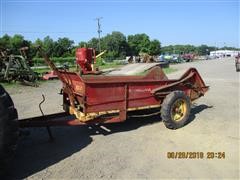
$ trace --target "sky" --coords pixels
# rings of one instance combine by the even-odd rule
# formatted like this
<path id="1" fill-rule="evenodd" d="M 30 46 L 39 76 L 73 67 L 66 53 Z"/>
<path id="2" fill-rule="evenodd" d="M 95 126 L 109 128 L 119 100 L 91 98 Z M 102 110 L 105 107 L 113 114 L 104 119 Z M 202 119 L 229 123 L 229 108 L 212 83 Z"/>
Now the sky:
<path id="1" fill-rule="evenodd" d="M 26 39 L 34 41 L 38 38 L 42 39 L 48 35 L 55 40 L 61 37 L 68 37 L 77 44 L 81 41 L 88 41 L 93 37 L 97 37 L 97 24 L 96 17 L 102 17 L 101 22 L 102 36 L 115 31 L 119 31 L 126 35 L 141 33 L 146 33 L 152 39 L 157 39 L 161 42 L 162 46 L 178 44 L 188 44 L 199 45 L 204 44 L 221 47 L 228 46 L 240 47 L 240 30 L 239 13 L 240 9 L 239 4 L 239 0 L 114 0 L 47 0 L 0 0 L 0 36 L 7 34 L 11 35 L 18 34 L 22 34 Z"/>

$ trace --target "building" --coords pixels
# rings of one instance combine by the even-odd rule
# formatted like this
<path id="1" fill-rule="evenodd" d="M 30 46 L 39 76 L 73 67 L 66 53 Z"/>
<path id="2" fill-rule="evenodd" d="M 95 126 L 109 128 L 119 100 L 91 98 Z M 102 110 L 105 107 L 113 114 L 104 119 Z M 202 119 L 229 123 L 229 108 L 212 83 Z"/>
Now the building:
<path id="1" fill-rule="evenodd" d="M 234 57 L 238 55 L 239 52 L 240 54 L 240 51 L 232 50 L 215 50 L 217 51 L 212 51 L 210 52 L 210 56 L 225 57 Z"/>

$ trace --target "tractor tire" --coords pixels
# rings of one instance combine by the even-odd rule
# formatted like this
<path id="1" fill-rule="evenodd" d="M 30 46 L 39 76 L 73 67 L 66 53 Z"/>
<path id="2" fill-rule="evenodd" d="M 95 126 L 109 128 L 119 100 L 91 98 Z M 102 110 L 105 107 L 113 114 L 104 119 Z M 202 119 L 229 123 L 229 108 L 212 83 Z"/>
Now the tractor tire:
<path id="1" fill-rule="evenodd" d="M 19 137 L 18 122 L 18 116 L 17 111 L 14 106 L 12 99 L 2 86 L 0 84 L 0 176 L 2 176 L 9 167 L 10 163 L 14 156 L 17 145 L 18 135 Z"/>
<path id="2" fill-rule="evenodd" d="M 161 117 L 166 127 L 170 129 L 177 129 L 182 127 L 188 123 L 190 112 L 191 105 L 189 97 L 185 95 L 183 91 L 174 91 L 172 92 L 166 96 L 161 106 Z"/>

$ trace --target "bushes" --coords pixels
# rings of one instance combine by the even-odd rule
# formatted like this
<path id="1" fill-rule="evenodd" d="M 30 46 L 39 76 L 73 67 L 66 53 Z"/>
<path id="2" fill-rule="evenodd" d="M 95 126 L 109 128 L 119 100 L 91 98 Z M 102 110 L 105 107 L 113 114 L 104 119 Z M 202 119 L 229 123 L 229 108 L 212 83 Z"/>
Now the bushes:
<path id="1" fill-rule="evenodd" d="M 110 68 L 113 67 L 124 64 L 124 62 L 123 61 L 115 60 L 110 62 L 106 62 L 105 59 L 101 58 L 97 58 L 95 66 L 98 67 Z M 62 64 L 66 63 L 71 66 L 75 66 L 76 65 L 76 61 L 75 57 L 51 57 L 53 58 L 49 58 L 52 60 L 55 65 L 64 65 Z M 45 62 L 43 58 L 34 58 L 33 60 L 34 66 L 46 66 Z"/>
<path id="2" fill-rule="evenodd" d="M 102 66 L 106 64 L 104 60 L 100 57 L 101 58 L 97 58 L 96 61 L 96 65 L 97 67 Z"/>
<path id="3" fill-rule="evenodd" d="M 76 61 L 75 57 L 51 57 L 53 58 L 49 58 L 53 61 L 53 63 L 57 65 L 61 65 L 65 63 L 69 64 L 70 65 L 76 65 Z M 46 64 L 43 58 L 33 58 L 34 67 L 35 66 L 45 66 Z M 96 62 L 96 66 L 102 66 L 106 65 L 106 63 L 104 59 L 102 58 L 97 58 Z M 116 60 L 115 60 L 113 61 L 112 62 L 112 63 L 118 65 L 122 63 Z"/>
<path id="4" fill-rule="evenodd" d="M 75 57 L 52 57 L 54 58 L 50 58 L 54 63 L 60 65 L 58 64 L 62 64 L 66 63 L 70 65 L 72 65 L 76 64 L 75 61 L 76 61 Z M 35 66 L 41 66 L 46 65 L 44 59 L 42 58 L 33 58 L 34 67 Z"/>

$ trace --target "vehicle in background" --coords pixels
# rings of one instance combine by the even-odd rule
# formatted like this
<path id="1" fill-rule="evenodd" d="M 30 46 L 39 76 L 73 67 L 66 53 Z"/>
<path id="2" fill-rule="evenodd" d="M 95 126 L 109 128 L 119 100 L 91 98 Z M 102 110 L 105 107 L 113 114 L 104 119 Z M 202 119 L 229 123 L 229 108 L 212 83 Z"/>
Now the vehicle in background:
<path id="1" fill-rule="evenodd" d="M 192 62 L 194 60 L 195 56 L 195 54 L 191 53 L 187 53 L 182 55 L 181 54 L 181 58 L 187 62 Z"/>
<path id="2" fill-rule="evenodd" d="M 236 72 L 239 72 L 240 70 L 240 53 L 238 53 L 238 54 L 235 58 L 235 62 Z"/>
<path id="3" fill-rule="evenodd" d="M 213 55 L 209 55 L 207 59 L 207 60 L 218 59 L 220 57 Z"/>
<path id="4" fill-rule="evenodd" d="M 199 56 L 195 59 L 200 60 L 208 60 L 209 56 L 207 55 L 202 55 L 204 56 Z"/>
<path id="5" fill-rule="evenodd" d="M 168 61 L 170 63 L 181 63 L 185 61 L 181 58 L 181 56 L 177 54 L 173 54 L 171 55 L 161 55 L 160 58 L 161 59 L 164 61 Z"/>

